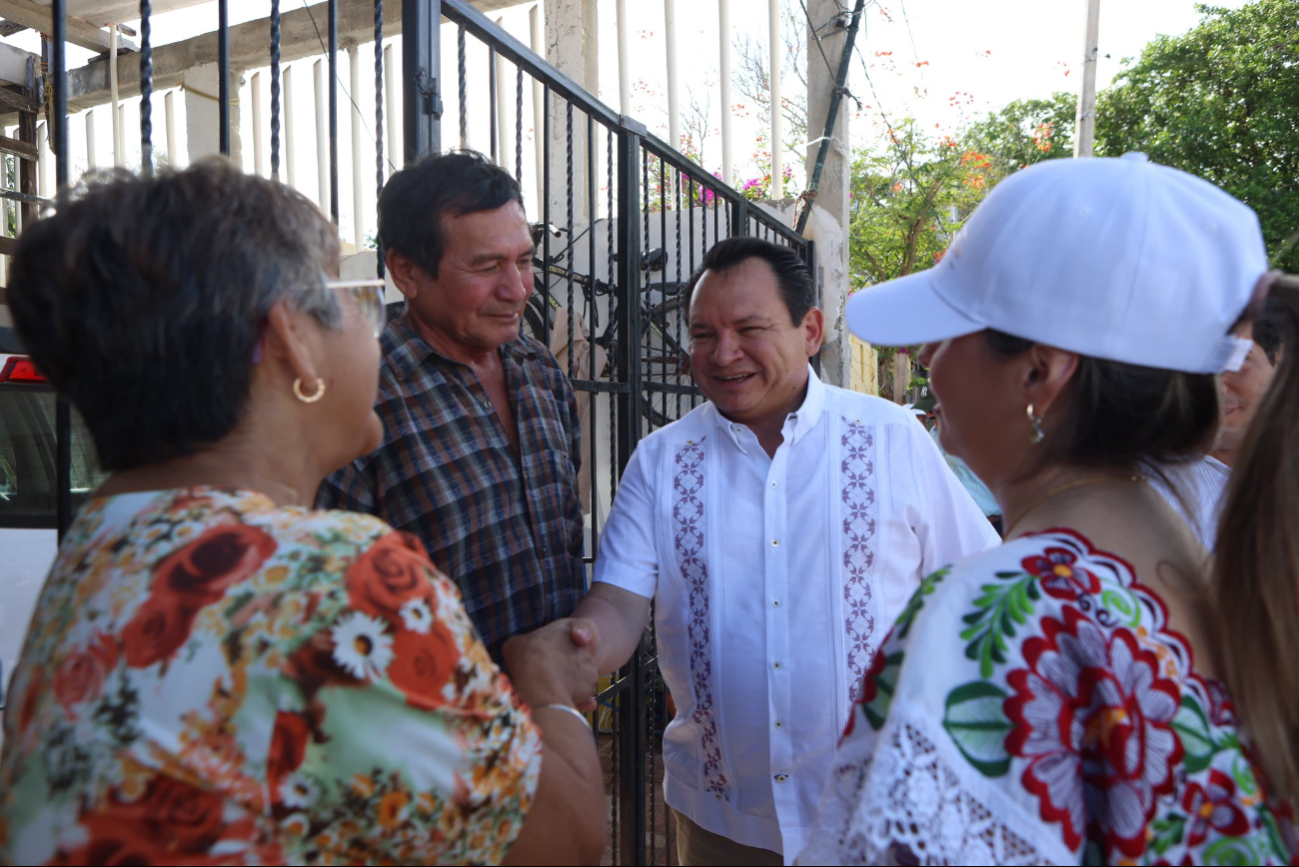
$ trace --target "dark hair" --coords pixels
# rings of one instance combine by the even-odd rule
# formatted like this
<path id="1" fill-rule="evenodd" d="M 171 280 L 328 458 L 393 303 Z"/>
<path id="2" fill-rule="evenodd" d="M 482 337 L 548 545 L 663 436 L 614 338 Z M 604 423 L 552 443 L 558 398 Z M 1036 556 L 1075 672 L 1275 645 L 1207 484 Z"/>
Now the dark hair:
<path id="1" fill-rule="evenodd" d="M 1270 309 L 1278 343 L 1291 343 L 1280 355 L 1279 367 L 1238 450 L 1223 503 L 1216 543 L 1213 579 L 1210 590 L 1218 641 L 1219 670 L 1253 744 L 1274 797 L 1291 803 L 1299 793 L 1299 657 L 1293 651 L 1294 623 L 1299 617 L 1299 482 L 1299 446 L 1294 435 L 1299 423 L 1299 353 L 1289 350 L 1299 332 L 1299 279 L 1289 278 L 1290 283 L 1274 289 L 1261 315 Z M 1260 319 L 1254 322 L 1257 341 Z"/>
<path id="2" fill-rule="evenodd" d="M 699 267 L 690 277 L 688 299 L 692 297 L 695 288 L 706 271 L 726 271 L 756 257 L 767 263 L 775 274 L 777 287 L 795 325 L 800 324 L 806 315 L 818 302 L 816 287 L 811 271 L 797 252 L 791 248 L 751 236 L 736 236 L 717 242 L 705 255 Z"/>
<path id="3" fill-rule="evenodd" d="M 1065 417 L 1055 423 L 1041 450 L 1041 461 L 1126 471 L 1141 466 L 1151 468 L 1181 462 L 1202 454 L 1211 447 L 1219 419 L 1219 402 L 1216 378 L 1209 374 L 1195 374 L 1079 356 L 1078 368 L 1068 387 L 1071 399 L 1066 402 Z M 1035 342 L 989 329 L 984 334 L 991 351 L 1008 360 L 1029 351 Z"/>
<path id="4" fill-rule="evenodd" d="M 1286 327 L 1286 313 L 1283 303 L 1277 294 L 1270 294 L 1266 300 L 1257 318 L 1252 321 L 1252 338 L 1261 348 L 1272 365 L 1276 366 L 1278 353 L 1282 345 L 1282 334 Z"/>
<path id="5" fill-rule="evenodd" d="M 89 177 L 54 215 L 34 223 L 19 238 L 10 273 L 8 299 L 19 336 L 38 369 L 80 413 L 94 441 L 102 468 L 112 472 L 190 452 L 224 438 L 239 424 L 248 399 L 253 351 L 268 310 L 283 296 L 331 328 L 341 323 L 341 308 L 334 293 L 323 288 L 322 271 L 334 267 L 340 250 L 335 228 L 306 197 L 284 185 L 245 174 L 224 158 L 212 157 L 179 172 L 162 171 L 150 178 L 119 171 Z"/>
<path id="6" fill-rule="evenodd" d="M 378 232 L 382 251 L 394 250 L 411 260 L 436 279 L 446 240 L 444 218 L 494 210 L 512 201 L 524 206 L 518 181 L 477 152 L 465 150 L 428 155 L 394 174 L 385 184 L 378 200 Z"/>

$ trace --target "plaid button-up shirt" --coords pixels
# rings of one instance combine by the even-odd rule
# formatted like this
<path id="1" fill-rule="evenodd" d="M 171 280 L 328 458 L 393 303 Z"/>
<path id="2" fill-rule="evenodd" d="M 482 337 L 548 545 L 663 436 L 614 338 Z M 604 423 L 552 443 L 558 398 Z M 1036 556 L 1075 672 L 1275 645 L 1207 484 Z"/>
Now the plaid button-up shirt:
<path id="1" fill-rule="evenodd" d="M 376 410 L 386 429 L 382 447 L 332 474 L 320 488 L 317 506 L 370 513 L 421 538 L 434 562 L 460 586 L 467 609 L 485 644 L 498 659 L 502 641 L 571 613 L 584 594 L 583 519 L 576 483 L 580 433 L 575 394 L 551 353 L 540 343 L 524 336 L 499 348 L 519 435 L 520 454 L 516 458 L 488 395 L 471 369 L 439 354 L 406 322 L 398 318 L 388 325 L 381 338 L 384 359 Z"/>

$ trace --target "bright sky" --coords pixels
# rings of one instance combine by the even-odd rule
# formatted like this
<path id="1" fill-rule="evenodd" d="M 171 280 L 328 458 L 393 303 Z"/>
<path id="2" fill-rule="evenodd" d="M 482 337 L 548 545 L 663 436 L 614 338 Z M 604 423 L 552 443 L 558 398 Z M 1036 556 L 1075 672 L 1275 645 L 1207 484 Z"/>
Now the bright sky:
<path id="1" fill-rule="evenodd" d="M 870 0 L 858 38 L 862 56 L 855 55 L 848 88 L 868 107 L 850 128 L 855 147 L 881 140 L 880 106 L 894 120 L 909 116 L 947 130 L 1020 98 L 1047 97 L 1054 91 L 1078 89 L 1084 38 L 1085 0 L 990 0 L 976 5 L 964 0 Z M 1138 55 L 1143 46 L 1160 34 L 1181 34 L 1200 20 L 1194 0 L 1101 0 L 1099 41 L 1098 86 L 1103 87 L 1122 69 L 1121 59 Z M 696 12 L 695 18 L 679 17 L 677 33 L 682 82 L 692 82 L 701 98 L 711 97 L 714 118 L 718 117 L 718 37 L 716 3 L 711 0 L 676 5 Z M 648 83 L 652 95 L 632 99 L 646 116 L 666 127 L 666 113 L 654 109 L 666 91 L 662 3 L 627 3 L 637 62 L 631 77 Z M 766 43 L 768 29 L 767 4 L 759 0 L 731 0 L 732 29 L 743 28 Z M 609 51 L 600 57 L 605 101 L 618 102 L 616 56 Z M 602 25 L 610 28 L 601 45 L 616 45 L 614 0 L 601 0 Z M 714 140 L 704 154 L 710 168 L 721 159 Z M 747 158 L 750 149 L 741 143 L 735 153 L 737 167 Z M 798 0 L 781 0 L 801 19 L 804 12 Z M 799 85 L 787 69 L 782 77 L 786 92 Z M 879 100 L 873 96 L 862 65 L 864 56 Z M 1222 0 L 1214 5 L 1238 8 L 1248 0 Z M 809 62 L 824 63 L 819 53 L 812 52 Z M 740 142 L 752 142 L 752 136 L 735 136 Z M 839 57 L 829 56 L 833 68 Z"/>
<path id="2" fill-rule="evenodd" d="M 862 57 L 854 56 L 849 88 L 866 106 L 850 125 L 854 147 L 882 142 L 881 106 L 893 121 L 912 115 L 935 132 L 948 131 L 1018 98 L 1039 97 L 1079 87 L 1086 0 L 987 0 L 979 5 L 960 0 L 870 0 L 858 40 Z M 690 104 L 690 92 L 709 105 L 712 133 L 703 148 L 706 169 L 721 168 L 718 16 L 716 0 L 676 0 L 682 110 Z M 1155 35 L 1184 33 L 1200 20 L 1193 0 L 1101 0 L 1099 83 L 1102 88 L 1121 69 L 1121 58 L 1135 56 Z M 631 113 L 667 139 L 666 48 L 662 0 L 628 0 L 630 76 L 634 84 Z M 360 46 L 361 147 L 357 155 L 364 177 L 359 203 L 352 202 L 348 58 L 340 57 L 340 186 L 342 238 L 353 239 L 354 214 L 362 214 L 362 236 L 374 230 L 373 46 Z M 318 199 L 312 57 L 294 64 L 296 183 L 308 196 Z M 618 110 L 617 0 L 599 0 L 601 98 Z M 215 29 L 215 2 L 155 16 L 152 27 L 156 46 Z M 470 84 L 471 146 L 486 149 L 486 56 L 470 39 L 470 68 L 478 71 Z M 729 0 L 734 35 L 747 32 L 764 43 L 767 37 L 767 3 L 762 0 Z M 443 29 L 444 96 L 449 114 L 444 118 L 444 142 L 456 144 L 454 27 Z M 750 172 L 757 120 L 742 116 L 735 119 L 733 152 L 738 172 Z M 139 165 L 139 98 L 125 103 L 123 115 L 127 165 Z M 529 12 L 536 2 L 493 13 L 520 41 L 529 42 Z M 253 169 L 250 70 L 240 94 L 245 168 Z M 112 162 L 111 114 L 106 106 L 95 109 L 98 164 Z M 268 0 L 230 0 L 230 24 L 263 18 L 269 7 Z M 71 126 L 74 173 L 88 164 L 83 112 Z M 269 78 L 264 72 L 260 77 L 264 171 L 269 172 Z M 154 101 L 155 149 L 164 157 L 161 93 Z M 35 33 L 26 31 L 4 40 L 27 50 L 40 52 Z M 185 148 L 185 97 L 176 95 L 178 148 Z M 790 24 L 804 40 L 800 0 L 782 0 L 798 19 Z M 69 46 L 69 67 L 85 64 L 91 52 Z M 802 183 L 801 151 L 793 150 L 785 160 L 796 167 L 796 184 Z M 525 155 L 532 148 L 531 107 L 527 99 Z M 281 0 L 282 11 L 289 12 L 315 0 Z M 789 68 L 783 76 L 786 95 L 799 86 Z M 532 186 L 532 159 L 525 156 L 524 189 Z M 867 84 L 861 58 L 869 65 L 878 100 Z M 1247 0 L 1216 0 L 1218 4 L 1238 9 Z M 391 41 L 400 70 L 400 39 Z M 399 14 L 399 2 L 385 4 L 390 15 Z M 813 118 L 816 138 L 825 119 Z M 819 53 L 811 52 L 810 62 L 823 63 Z M 513 70 L 506 76 L 512 98 Z M 732 101 L 744 102 L 737 87 Z"/>

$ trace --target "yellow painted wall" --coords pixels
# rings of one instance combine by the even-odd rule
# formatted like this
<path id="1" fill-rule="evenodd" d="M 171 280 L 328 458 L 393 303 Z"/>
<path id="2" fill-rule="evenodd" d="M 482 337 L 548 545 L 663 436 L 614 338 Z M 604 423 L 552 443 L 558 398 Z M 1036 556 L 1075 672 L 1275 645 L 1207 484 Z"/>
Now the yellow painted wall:
<path id="1" fill-rule="evenodd" d="M 871 345 L 852 335 L 851 389 L 857 391 L 875 395 L 879 395 L 878 372 L 878 360 L 876 351 Z"/>

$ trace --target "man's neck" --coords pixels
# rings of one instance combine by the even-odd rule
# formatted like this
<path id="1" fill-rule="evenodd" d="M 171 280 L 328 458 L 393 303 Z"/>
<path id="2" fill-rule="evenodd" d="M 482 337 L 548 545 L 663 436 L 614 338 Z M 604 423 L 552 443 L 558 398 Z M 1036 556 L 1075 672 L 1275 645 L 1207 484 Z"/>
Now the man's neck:
<path id="1" fill-rule="evenodd" d="M 1229 468 L 1233 466 L 1236 450 L 1234 449 L 1214 449 L 1209 452 L 1209 456 L 1219 461 Z"/>
<path id="2" fill-rule="evenodd" d="M 419 318 L 408 304 L 403 318 L 406 323 L 439 354 L 450 360 L 478 370 L 489 369 L 499 364 L 499 347 L 487 348 L 476 346 L 467 346 L 451 338 L 443 332 L 430 326 Z"/>
<path id="3" fill-rule="evenodd" d="M 724 413 L 719 413 L 724 417 L 743 424 L 753 432 L 769 457 L 774 457 L 776 451 L 783 442 L 783 429 L 789 415 L 798 411 L 806 400 L 810 385 L 810 379 L 804 382 L 803 386 L 787 407 L 780 412 L 759 420 L 751 420 L 747 421 L 731 418 Z"/>

